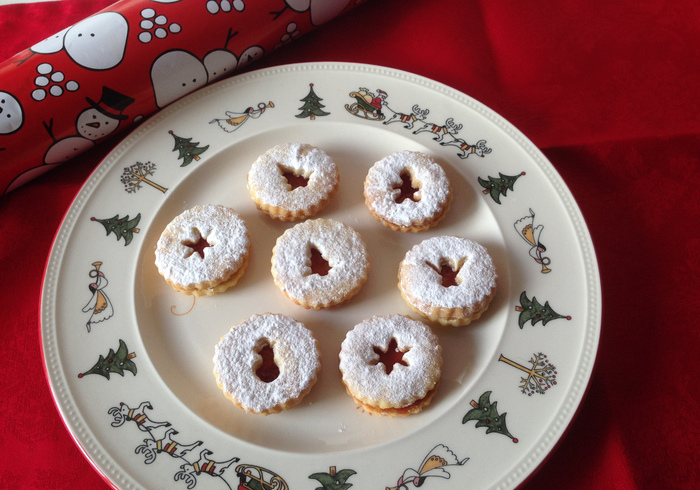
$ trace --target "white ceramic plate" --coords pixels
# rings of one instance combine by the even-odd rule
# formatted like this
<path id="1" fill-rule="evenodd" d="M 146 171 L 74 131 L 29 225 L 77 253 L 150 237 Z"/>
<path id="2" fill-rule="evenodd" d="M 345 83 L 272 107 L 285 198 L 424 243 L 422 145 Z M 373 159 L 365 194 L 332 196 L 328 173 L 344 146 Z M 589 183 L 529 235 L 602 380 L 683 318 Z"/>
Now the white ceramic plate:
<path id="1" fill-rule="evenodd" d="M 42 301 L 42 337 L 47 373 L 61 414 L 78 444 L 100 473 L 119 488 L 270 489 L 402 488 L 411 489 L 514 488 L 535 470 L 562 435 L 582 399 L 592 371 L 598 343 L 601 313 L 600 283 L 592 243 L 575 201 L 549 162 L 520 132 L 488 108 L 447 86 L 407 73 L 374 66 L 347 64 L 303 64 L 260 70 L 208 87 L 174 104 L 133 132 L 99 166 L 76 198 L 60 229 L 48 262 Z M 337 355 L 347 330 L 373 314 L 413 314 L 397 290 L 397 266 L 409 247 L 437 234 L 466 236 L 488 247 L 499 271 L 499 291 L 487 313 L 468 328 L 433 327 L 443 347 L 444 364 L 440 390 L 428 408 L 417 415 L 394 419 L 363 413 L 346 393 L 338 371 Z M 340 193 L 317 217 L 334 218 L 353 226 L 366 240 L 371 258 L 370 279 L 348 304 L 324 311 L 310 311 L 293 304 L 273 283 L 270 272 L 271 251 L 277 237 L 292 224 L 273 221 L 255 209 L 246 187 L 246 174 L 255 158 L 276 143 L 306 142 L 324 149 L 340 165 Z M 305 323 L 320 341 L 322 371 L 312 392 L 293 410 L 269 416 L 251 415 L 233 406 L 218 389 L 212 371 L 213 346 L 232 326 L 254 313 L 281 312 Z M 208 202 L 234 207 L 248 223 L 252 242 L 251 262 L 239 284 L 222 294 L 197 299 L 173 292 L 154 267 L 154 245 L 166 224 L 184 209 Z M 385 229 L 371 217 L 363 201 L 363 179 L 371 164 L 390 153 L 406 149 L 426 152 L 443 164 L 456 194 L 447 218 L 437 227 L 415 235 Z M 362 98 L 365 93 L 383 100 L 381 112 Z M 109 377 L 93 372 L 110 367 Z"/>

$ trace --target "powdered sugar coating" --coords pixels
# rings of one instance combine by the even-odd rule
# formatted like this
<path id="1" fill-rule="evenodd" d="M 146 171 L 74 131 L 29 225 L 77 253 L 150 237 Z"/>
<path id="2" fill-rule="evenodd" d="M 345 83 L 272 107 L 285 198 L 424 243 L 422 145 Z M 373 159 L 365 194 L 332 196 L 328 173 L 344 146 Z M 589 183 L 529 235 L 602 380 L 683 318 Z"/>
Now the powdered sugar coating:
<path id="1" fill-rule="evenodd" d="M 335 305 L 345 301 L 358 292 L 362 284 L 366 281 L 369 268 L 369 258 L 366 246 L 360 235 L 351 227 L 338 221 L 329 219 L 315 219 L 300 223 L 287 230 L 279 237 L 273 250 L 272 265 L 272 274 L 276 284 L 290 298 L 305 307 L 318 309 Z M 318 250 L 331 268 L 327 275 L 312 274 L 310 255 L 312 246 Z"/>
<path id="2" fill-rule="evenodd" d="M 276 215 L 275 207 L 292 214 L 303 212 L 305 217 L 314 214 L 337 192 L 339 177 L 336 164 L 323 150 L 304 143 L 288 143 L 273 147 L 258 158 L 253 164 L 248 174 L 248 188 L 254 200 L 263 211 Z M 284 175 L 285 170 L 308 178 L 308 185 L 292 189 Z"/>
<path id="3" fill-rule="evenodd" d="M 428 156 L 419 152 L 403 151 L 392 154 L 377 162 L 371 167 L 365 180 L 364 189 L 366 203 L 372 213 L 380 219 L 403 228 L 413 227 L 424 228 L 437 223 L 445 213 L 451 200 L 451 191 L 449 182 L 443 168 Z M 417 201 L 406 199 L 399 203 L 396 202 L 399 195 L 402 182 L 401 173 L 407 170 L 414 181 L 420 182 L 420 188 L 416 195 Z"/>
<path id="4" fill-rule="evenodd" d="M 341 345 L 340 358 L 340 367 L 343 381 L 351 394 L 363 402 L 382 408 L 403 408 L 425 397 L 429 391 L 436 386 L 440 378 L 442 362 L 441 348 L 437 337 L 427 325 L 403 315 L 374 316 L 358 324 L 347 335 Z M 403 358 L 407 365 L 395 364 L 390 373 L 386 374 L 384 365 L 376 362 L 379 358 L 373 347 L 386 350 L 392 338 L 396 340 L 398 350 L 405 351 Z"/>
<path id="5" fill-rule="evenodd" d="M 432 308 L 454 309 L 459 308 L 465 318 L 484 310 L 492 297 L 496 287 L 497 276 L 493 260 L 484 246 L 466 238 L 451 236 L 442 236 L 428 239 L 416 245 L 408 251 L 400 265 L 399 274 L 399 288 L 410 304 L 422 313 L 429 313 Z M 461 267 L 456 276 L 457 285 L 447 287 L 442 285 L 442 276 L 438 271 L 442 260 L 447 260 L 453 268 Z"/>
<path id="6" fill-rule="evenodd" d="M 301 323 L 284 315 L 267 313 L 252 316 L 232 328 L 219 342 L 215 347 L 214 362 L 214 373 L 218 383 L 226 395 L 245 410 L 255 413 L 273 413 L 298 402 L 311 388 L 315 382 L 320 368 L 319 350 L 312 332 Z M 254 373 L 261 361 L 261 356 L 255 352 L 265 340 L 272 347 L 276 364 L 279 369 L 279 376 L 271 382 L 264 382 Z"/>
<path id="7" fill-rule="evenodd" d="M 241 216 L 232 209 L 221 205 L 202 205 L 186 210 L 171 221 L 164 230 L 157 243 L 155 255 L 155 262 L 159 271 L 168 281 L 186 289 L 194 288 L 198 285 L 205 287 L 214 286 L 229 279 L 244 263 L 248 256 L 250 243 L 246 225 Z M 204 258 L 184 243 L 197 243 L 202 236 L 211 245 L 203 249 Z"/>

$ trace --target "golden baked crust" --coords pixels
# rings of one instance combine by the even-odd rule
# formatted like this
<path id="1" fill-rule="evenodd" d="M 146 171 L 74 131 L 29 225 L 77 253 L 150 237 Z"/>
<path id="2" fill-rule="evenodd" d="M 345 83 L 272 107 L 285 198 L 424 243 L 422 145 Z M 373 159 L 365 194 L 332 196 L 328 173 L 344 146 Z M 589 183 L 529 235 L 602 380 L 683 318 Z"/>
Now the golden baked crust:
<path id="1" fill-rule="evenodd" d="M 398 286 L 402 296 L 409 306 L 422 317 L 446 326 L 464 326 L 479 318 L 487 309 L 497 291 L 497 277 L 494 264 L 487 250 L 482 245 L 465 238 L 450 236 L 443 236 L 428 239 L 414 246 L 405 256 L 399 266 L 398 279 Z M 444 284 L 443 267 L 449 268 L 453 278 L 452 284 Z"/>
<path id="2" fill-rule="evenodd" d="M 295 303 L 305 308 L 317 310 L 338 305 L 347 301 L 357 294 L 367 279 L 369 270 L 369 257 L 366 246 L 360 235 L 349 226 L 336 220 L 324 219 L 314 219 L 300 223 L 287 230 L 279 237 L 273 250 L 271 271 L 275 284 Z M 327 265 L 326 270 L 316 272 L 313 261 L 314 251 Z"/>
<path id="3" fill-rule="evenodd" d="M 304 143 L 288 143 L 275 146 L 260 156 L 253 164 L 247 176 L 247 187 L 257 208 L 273 218 L 283 221 L 296 221 L 314 216 L 329 203 L 339 190 L 339 176 L 336 164 L 323 150 Z M 292 185 L 291 181 L 300 185 Z"/>
<path id="4" fill-rule="evenodd" d="M 278 314 L 267 313 L 253 315 L 232 328 L 223 336 L 215 347 L 213 371 L 217 385 L 234 405 L 250 413 L 268 415 L 290 409 L 299 404 L 315 385 L 321 365 L 318 344 L 312 333 L 301 323 L 288 316 Z M 264 366 L 265 362 L 273 362 L 276 372 L 274 376 L 269 376 L 269 371 L 261 373 L 259 369 Z M 270 349 L 271 354 L 265 355 L 261 350 L 266 347 Z M 274 356 L 274 360 L 265 359 L 268 355 Z"/>
<path id="5" fill-rule="evenodd" d="M 250 241 L 246 224 L 240 215 L 232 209 L 221 205 L 201 205 L 188 209 L 173 219 L 162 232 L 156 246 L 155 263 L 159 272 L 173 289 L 184 294 L 199 296 L 217 294 L 235 285 L 242 276 L 247 266 L 250 252 Z"/>
<path id="6" fill-rule="evenodd" d="M 419 152 L 405 151 L 392 154 L 377 162 L 371 167 L 365 179 L 364 186 L 365 203 L 371 214 L 384 226 L 396 231 L 416 233 L 435 226 L 444 219 L 450 207 L 452 199 L 452 190 L 443 168 L 429 156 Z"/>
<path id="7" fill-rule="evenodd" d="M 364 410 L 375 414 L 393 417 L 418 413 L 430 404 L 437 391 L 441 375 L 442 351 L 437 337 L 427 325 L 403 315 L 374 316 L 358 324 L 347 335 L 341 346 L 339 367 L 346 390 Z"/>

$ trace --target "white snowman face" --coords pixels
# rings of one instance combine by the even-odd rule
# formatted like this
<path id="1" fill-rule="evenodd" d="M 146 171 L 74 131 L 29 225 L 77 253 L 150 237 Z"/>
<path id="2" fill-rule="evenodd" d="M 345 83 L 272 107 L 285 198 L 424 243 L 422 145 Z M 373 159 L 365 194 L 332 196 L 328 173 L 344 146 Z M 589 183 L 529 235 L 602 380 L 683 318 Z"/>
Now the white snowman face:
<path id="1" fill-rule="evenodd" d="M 238 68 L 242 68 L 255 61 L 263 56 L 264 52 L 263 48 L 259 46 L 251 46 L 244 51 L 241 55 L 239 59 Z"/>
<path id="2" fill-rule="evenodd" d="M 151 68 L 151 80 L 157 106 L 161 108 L 189 93 L 207 84 L 207 72 L 202 62 L 195 56 L 185 51 L 176 50 L 165 53 L 156 59 Z"/>
<path id="3" fill-rule="evenodd" d="M 106 12 L 94 15 L 76 24 L 67 30 L 65 37 L 65 49 L 68 55 L 79 65 L 85 68 L 96 70 L 106 70 L 115 67 L 122 61 L 126 47 L 128 28 L 127 20 L 120 14 L 115 12 Z"/>
<path id="4" fill-rule="evenodd" d="M 119 120 L 108 116 L 93 108 L 89 108 L 80 113 L 76 121 L 76 127 L 79 135 L 90 140 L 96 140 L 104 137 L 114 132 L 119 125 Z"/>
<path id="5" fill-rule="evenodd" d="M 221 49 L 210 52 L 204 57 L 203 62 L 208 74 L 208 82 L 211 83 L 234 72 L 238 64 L 238 61 L 235 55 L 229 51 Z"/>
<path id="6" fill-rule="evenodd" d="M 0 134 L 11 134 L 17 131 L 22 126 L 24 118 L 22 107 L 17 99 L 12 95 L 6 92 L 0 91 Z"/>
<path id="7" fill-rule="evenodd" d="M 320 25 L 336 17 L 350 2 L 350 0 L 285 0 L 285 3 L 293 10 L 297 12 L 304 12 L 310 10 L 311 21 L 313 25 Z"/>
<path id="8" fill-rule="evenodd" d="M 325 23 L 331 20 L 341 13 L 345 7 L 349 4 L 349 0 L 310 0 L 311 21 L 313 25 L 317 26 Z"/>
<path id="9" fill-rule="evenodd" d="M 55 164 L 62 163 L 82 153 L 95 146 L 94 142 L 79 136 L 72 136 L 60 140 L 55 143 L 49 148 L 44 157 L 44 162 L 47 164 Z"/>
<path id="10" fill-rule="evenodd" d="M 41 54 L 49 54 L 56 53 L 63 49 L 65 33 L 71 28 L 67 28 L 43 40 L 31 47 L 31 51 Z"/>

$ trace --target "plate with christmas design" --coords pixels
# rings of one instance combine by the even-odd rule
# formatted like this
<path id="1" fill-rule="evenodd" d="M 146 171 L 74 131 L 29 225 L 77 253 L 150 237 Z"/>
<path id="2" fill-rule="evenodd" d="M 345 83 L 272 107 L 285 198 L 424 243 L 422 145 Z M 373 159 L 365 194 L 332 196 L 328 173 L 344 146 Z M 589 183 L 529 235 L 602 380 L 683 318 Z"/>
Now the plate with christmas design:
<path id="1" fill-rule="evenodd" d="M 249 489 L 362 488 L 411 489 L 514 488 L 536 469 L 561 437 L 584 396 L 596 356 L 601 320 L 600 284 L 594 250 L 583 218 L 568 188 L 540 151 L 511 124 L 477 101 L 440 83 L 393 69 L 357 64 L 311 63 L 270 68 L 241 75 L 203 89 L 173 104 L 135 130 L 98 166 L 72 204 L 57 235 L 46 269 L 41 311 L 44 358 L 52 391 L 68 429 L 96 469 L 117 488 Z M 467 327 L 430 326 L 439 338 L 444 360 L 440 386 L 430 406 L 418 414 L 392 418 L 368 414 L 346 393 L 338 368 L 339 345 L 353 326 L 374 315 L 402 314 L 417 317 L 402 298 L 397 286 L 398 263 L 413 245 L 440 234 L 467 237 L 487 247 L 499 275 L 498 292 L 485 315 Z M 316 311 L 295 305 L 274 285 L 269 264 L 276 238 L 295 224 L 271 219 L 255 208 L 245 183 L 252 161 L 271 147 L 284 142 L 304 142 L 325 150 L 339 166 L 340 192 L 316 217 L 336 219 L 354 228 L 366 241 L 371 267 L 367 281 L 355 298 L 337 307 Z M 279 312 L 304 323 L 319 341 L 322 368 L 312 391 L 293 409 L 267 416 L 250 414 L 234 406 L 221 392 L 212 373 L 214 346 L 231 327 L 256 313 Z M 247 223 L 252 246 L 248 268 L 235 287 L 217 295 L 194 298 L 175 291 L 160 276 L 154 263 L 155 244 L 166 225 L 182 211 L 201 204 L 221 204 L 235 209 Z M 384 227 L 371 216 L 363 199 L 363 181 L 370 167 L 384 156 L 402 150 L 422 151 L 443 165 L 455 194 L 450 209 L 440 225 L 419 233 L 403 233 Z"/>

